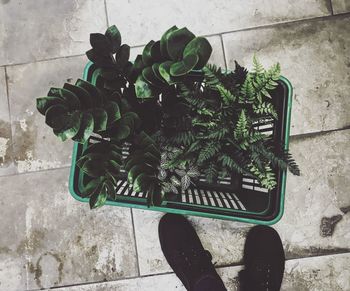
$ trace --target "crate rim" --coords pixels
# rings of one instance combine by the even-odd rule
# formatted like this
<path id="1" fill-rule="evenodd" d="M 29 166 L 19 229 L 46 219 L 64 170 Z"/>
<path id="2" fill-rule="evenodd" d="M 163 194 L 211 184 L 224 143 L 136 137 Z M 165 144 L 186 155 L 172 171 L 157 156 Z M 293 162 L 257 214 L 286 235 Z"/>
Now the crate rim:
<path id="1" fill-rule="evenodd" d="M 178 214 L 202 217 L 216 219 L 227 220 L 260 225 L 272 225 L 278 222 L 283 217 L 284 211 L 286 180 L 287 172 L 283 170 L 282 174 L 281 189 L 279 211 L 277 215 L 272 220 L 261 220 L 253 218 L 248 218 L 232 216 L 221 214 L 216 214 L 187 210 L 155 206 L 148 207 L 147 205 L 142 205 L 131 203 L 122 203 L 107 200 L 105 205 L 134 208 L 153 211 Z M 287 151 L 289 148 L 291 113 L 293 88 L 289 80 L 281 75 L 279 80 L 283 82 L 288 89 L 288 95 L 287 114 L 285 128 L 285 140 L 284 147 Z M 84 202 L 86 203 L 90 200 L 87 198 L 83 198 L 76 193 L 74 187 L 74 181 L 76 166 L 76 160 L 79 143 L 74 142 L 70 169 L 69 182 L 69 191 L 73 198 L 80 202 Z M 89 69 L 93 64 L 90 60 L 84 68 L 83 79 L 86 80 L 88 75 Z M 246 210 L 245 213 L 249 213 Z"/>

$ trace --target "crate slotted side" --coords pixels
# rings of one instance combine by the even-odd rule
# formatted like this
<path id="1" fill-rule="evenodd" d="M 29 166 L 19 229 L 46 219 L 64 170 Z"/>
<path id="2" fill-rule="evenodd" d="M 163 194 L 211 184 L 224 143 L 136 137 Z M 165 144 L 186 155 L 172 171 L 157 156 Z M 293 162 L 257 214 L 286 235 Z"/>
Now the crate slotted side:
<path id="1" fill-rule="evenodd" d="M 116 199 L 107 201 L 109 205 L 147 209 L 151 210 L 224 219 L 260 224 L 272 224 L 277 222 L 281 217 L 283 213 L 286 172 L 274 168 L 277 180 L 277 186 L 274 190 L 269 191 L 261 186 L 255 178 L 248 176 L 236 175 L 220 180 L 215 184 L 208 184 L 202 174 L 198 183 L 180 194 L 173 195 L 160 206 L 147 207 L 146 193 L 135 193 L 128 184 L 126 173 L 122 170 L 116 189 Z M 272 135 L 276 145 L 284 145 L 284 149 L 288 149 L 292 89 L 288 80 L 282 77 L 277 88 L 272 95 L 272 100 L 279 116 L 278 122 L 271 119 L 255 124 L 254 127 L 264 134 Z M 75 165 L 87 145 L 75 143 L 73 151 L 70 181 L 70 193 L 79 201 L 88 202 L 88 198 L 82 198 L 82 190 L 88 179 L 79 168 Z M 94 65 L 90 62 L 86 67 L 84 73 L 84 79 L 95 84 L 98 77 Z M 125 144 L 122 151 L 124 159 L 128 156 L 129 145 Z M 88 143 L 96 142 L 100 139 L 92 137 Z"/>

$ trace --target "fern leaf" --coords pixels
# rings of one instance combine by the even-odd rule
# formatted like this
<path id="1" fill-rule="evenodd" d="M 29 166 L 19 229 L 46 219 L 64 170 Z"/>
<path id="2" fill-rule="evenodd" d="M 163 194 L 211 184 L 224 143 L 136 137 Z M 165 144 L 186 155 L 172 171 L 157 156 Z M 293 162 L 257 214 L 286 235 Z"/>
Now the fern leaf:
<path id="1" fill-rule="evenodd" d="M 248 125 L 248 120 L 244 110 L 241 110 L 241 112 L 235 128 L 234 131 L 234 138 L 238 140 L 248 136 L 249 132 Z"/>
<path id="2" fill-rule="evenodd" d="M 251 103 L 255 100 L 256 96 L 255 95 L 255 90 L 252 81 L 251 75 L 249 74 L 248 74 L 241 88 L 239 99 L 240 103 Z"/>
<path id="3" fill-rule="evenodd" d="M 254 53 L 253 60 L 253 71 L 256 75 L 260 75 L 264 73 L 264 68 Z"/>
<path id="4" fill-rule="evenodd" d="M 216 87 L 218 90 L 223 101 L 224 105 L 229 105 L 233 103 L 236 99 L 236 97 L 228 90 L 223 86 L 221 85 L 216 85 Z"/>
<path id="5" fill-rule="evenodd" d="M 256 114 L 263 115 L 270 115 L 276 119 L 278 118 L 277 112 L 276 111 L 274 107 L 271 103 L 263 102 L 262 103 L 256 104 L 253 105 L 253 110 Z"/>
<path id="6" fill-rule="evenodd" d="M 220 144 L 216 143 L 210 143 L 203 147 L 199 154 L 197 162 L 200 164 L 208 160 L 214 156 L 219 152 L 221 147 Z"/>
<path id="7" fill-rule="evenodd" d="M 205 177 L 208 183 L 212 183 L 217 179 L 218 175 L 218 170 L 215 164 L 216 163 L 209 163 L 205 170 L 204 171 Z"/>

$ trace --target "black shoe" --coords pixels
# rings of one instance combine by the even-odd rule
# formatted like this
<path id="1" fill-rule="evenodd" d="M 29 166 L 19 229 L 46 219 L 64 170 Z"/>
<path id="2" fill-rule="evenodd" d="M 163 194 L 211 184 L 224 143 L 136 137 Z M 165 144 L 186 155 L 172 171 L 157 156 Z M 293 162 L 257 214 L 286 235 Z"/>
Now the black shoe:
<path id="1" fill-rule="evenodd" d="M 167 214 L 161 218 L 159 225 L 159 237 L 162 250 L 166 259 L 187 290 L 204 290 L 217 291 L 226 290 L 222 281 L 218 275 L 211 261 L 212 257 L 210 253 L 204 249 L 197 234 L 191 224 L 181 215 Z"/>
<path id="2" fill-rule="evenodd" d="M 277 232 L 273 228 L 265 226 L 254 226 L 249 232 L 245 243 L 244 258 L 245 270 L 242 270 L 239 275 L 241 290 L 246 291 L 276 291 L 280 290 L 285 266 L 285 257 L 282 242 Z"/>

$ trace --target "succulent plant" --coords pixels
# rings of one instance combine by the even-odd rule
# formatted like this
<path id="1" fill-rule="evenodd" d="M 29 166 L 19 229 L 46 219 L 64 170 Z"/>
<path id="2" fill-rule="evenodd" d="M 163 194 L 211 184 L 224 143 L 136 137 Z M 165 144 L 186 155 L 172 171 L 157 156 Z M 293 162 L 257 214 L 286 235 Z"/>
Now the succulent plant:
<path id="1" fill-rule="evenodd" d="M 106 30 L 105 34 L 95 33 L 90 34 L 90 43 L 93 48 L 86 52 L 88 59 L 94 63 L 99 69 L 101 76 L 105 79 L 104 88 L 110 90 L 114 90 L 126 86 L 128 80 L 136 77 L 132 77 L 132 64 L 129 60 L 130 52 L 130 47 L 125 44 L 121 44 L 121 35 L 115 24 Z"/>
<path id="2" fill-rule="evenodd" d="M 45 116 L 45 123 L 52 128 L 55 135 L 64 141 L 70 138 L 79 143 L 85 143 L 92 133 L 101 133 L 121 118 L 120 105 L 118 102 L 108 100 L 100 90 L 90 83 L 80 79 L 78 79 L 75 85 L 66 82 L 62 88 L 51 88 L 46 97 L 37 98 L 37 108 L 40 113 Z"/>
<path id="3" fill-rule="evenodd" d="M 85 174 L 89 176 L 91 179 L 84 189 L 84 197 L 89 197 L 90 207 L 95 208 L 103 205 L 108 198 L 115 199 L 115 188 L 117 185 L 117 177 L 122 166 L 122 148 L 118 145 L 112 142 L 101 141 L 103 142 L 94 143 L 90 145 L 84 150 L 83 155 L 77 162 L 77 164 Z"/>
<path id="4" fill-rule="evenodd" d="M 133 188 L 134 192 L 147 192 L 148 204 L 160 204 L 159 198 L 162 198 L 156 195 L 159 193 L 159 180 L 157 179 L 158 169 L 160 162 L 160 152 L 158 146 L 150 136 L 142 131 L 136 135 L 133 141 L 133 144 L 130 148 L 130 154 L 125 161 L 125 170 L 128 171 L 128 182 Z"/>
<path id="5" fill-rule="evenodd" d="M 165 32 L 159 41 L 150 41 L 145 47 L 142 54 L 137 56 L 134 64 L 133 71 L 139 75 L 135 84 L 136 94 L 138 98 L 145 99 L 152 98 L 161 92 L 169 86 L 181 81 L 187 76 L 191 75 L 192 71 L 194 75 L 198 74 L 193 70 L 201 70 L 206 64 L 212 52 L 212 48 L 209 42 L 204 37 L 197 37 L 186 28 L 178 28 L 175 25 Z"/>

